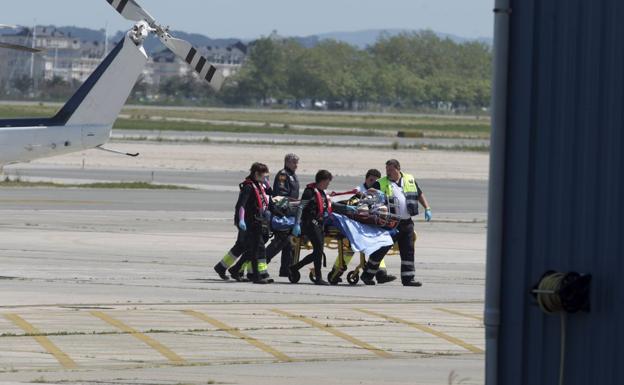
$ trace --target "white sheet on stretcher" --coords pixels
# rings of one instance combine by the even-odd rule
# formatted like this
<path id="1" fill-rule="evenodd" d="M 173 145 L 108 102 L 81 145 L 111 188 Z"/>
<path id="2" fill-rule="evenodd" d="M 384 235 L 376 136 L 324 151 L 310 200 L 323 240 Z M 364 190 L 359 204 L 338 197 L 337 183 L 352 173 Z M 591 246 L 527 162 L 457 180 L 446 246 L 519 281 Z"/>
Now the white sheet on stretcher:
<path id="1" fill-rule="evenodd" d="M 393 241 L 389 231 L 376 226 L 361 223 L 340 214 L 332 213 L 334 223 L 348 239 L 354 252 L 363 252 L 368 257 L 381 247 L 393 245 Z"/>

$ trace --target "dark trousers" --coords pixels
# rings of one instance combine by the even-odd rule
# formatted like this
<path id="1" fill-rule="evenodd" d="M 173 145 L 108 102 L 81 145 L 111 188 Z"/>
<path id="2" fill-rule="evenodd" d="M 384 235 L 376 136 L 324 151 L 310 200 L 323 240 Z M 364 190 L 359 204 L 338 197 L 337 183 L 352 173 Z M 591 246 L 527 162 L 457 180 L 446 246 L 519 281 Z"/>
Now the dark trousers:
<path id="1" fill-rule="evenodd" d="M 235 243 L 233 247 L 229 251 L 219 262 L 215 267 L 215 270 L 224 272 L 226 269 L 230 268 L 243 253 L 245 250 L 245 233 L 237 228 L 238 232 L 237 238 Z"/>
<path id="2" fill-rule="evenodd" d="M 289 268 L 292 263 L 293 256 L 293 250 L 291 240 L 291 236 L 289 232 L 276 232 L 274 238 L 271 242 L 267 247 L 266 252 L 267 259 L 267 263 L 270 263 L 273 258 L 281 251 L 281 256 L 280 275 L 288 276 Z"/>
<path id="3" fill-rule="evenodd" d="M 322 224 L 316 225 L 312 223 L 306 224 L 304 223 L 302 227 L 302 234 L 308 238 L 312 244 L 313 250 L 311 254 L 308 255 L 293 266 L 298 270 L 310 263 L 314 263 L 315 275 L 317 280 L 322 279 L 321 270 L 324 251 L 324 229 Z"/>
<path id="4" fill-rule="evenodd" d="M 245 232 L 239 229 L 238 228 L 238 232 L 237 239 L 233 247 L 231 248 L 230 253 L 232 256 L 239 257 L 242 255 L 245 250 Z"/>
<path id="5" fill-rule="evenodd" d="M 399 247 L 401 260 L 401 278 L 403 282 L 409 282 L 414 280 L 415 274 L 414 251 L 414 223 L 412 219 L 407 220 L 401 220 L 398 229 L 398 233 L 393 238 L 394 242 L 397 242 Z M 369 258 L 362 276 L 363 279 L 371 279 L 379 272 L 379 265 L 392 246 L 387 246 L 381 248 L 373 253 Z"/>
<path id="6" fill-rule="evenodd" d="M 253 271 L 254 279 L 262 278 L 259 269 L 259 264 L 263 264 L 266 265 L 266 251 L 265 246 L 266 238 L 260 223 L 254 223 L 247 227 L 247 231 L 243 232 L 244 236 L 243 248 L 244 252 L 241 258 L 239 258 L 235 265 L 230 268 L 230 272 L 234 274 L 239 272 L 245 262 L 251 261 Z"/>

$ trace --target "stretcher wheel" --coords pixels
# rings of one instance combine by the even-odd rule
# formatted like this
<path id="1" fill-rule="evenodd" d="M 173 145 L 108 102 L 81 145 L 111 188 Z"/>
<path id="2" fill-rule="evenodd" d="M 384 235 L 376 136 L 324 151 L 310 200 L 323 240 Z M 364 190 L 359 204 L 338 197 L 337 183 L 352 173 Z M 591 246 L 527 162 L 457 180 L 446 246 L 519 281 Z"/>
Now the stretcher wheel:
<path id="1" fill-rule="evenodd" d="M 359 275 L 356 271 L 352 271 L 348 273 L 347 277 L 347 281 L 348 281 L 350 285 L 356 285 L 359 281 Z"/>
<path id="2" fill-rule="evenodd" d="M 332 285 L 338 285 L 339 281 L 340 283 L 340 279 L 339 275 L 332 270 L 332 271 L 329 272 L 327 276 L 327 281 Z"/>
<path id="3" fill-rule="evenodd" d="M 312 281 L 314 283 L 316 280 L 314 271 L 310 271 L 309 276 L 310 281 Z"/>
<path id="4" fill-rule="evenodd" d="M 292 283 L 297 283 L 300 281 L 301 275 L 299 271 L 291 271 L 289 275 L 289 281 Z"/>

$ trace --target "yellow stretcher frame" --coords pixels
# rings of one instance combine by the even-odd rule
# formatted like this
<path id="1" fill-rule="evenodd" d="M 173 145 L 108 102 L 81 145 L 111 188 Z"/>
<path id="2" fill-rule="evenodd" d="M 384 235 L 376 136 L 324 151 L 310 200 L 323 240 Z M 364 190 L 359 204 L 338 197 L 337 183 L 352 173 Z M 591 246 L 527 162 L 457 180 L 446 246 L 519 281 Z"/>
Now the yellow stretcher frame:
<path id="1" fill-rule="evenodd" d="M 347 271 L 348 264 L 344 258 L 347 253 L 353 253 L 348 238 L 343 235 L 336 227 L 331 226 L 326 228 L 324 240 L 325 240 L 324 250 L 337 250 L 337 257 L 334 265 L 339 265 L 342 273 Z M 301 250 L 312 250 L 312 246 L 309 241 L 302 243 L 303 236 L 298 237 L 293 237 L 293 265 L 300 260 Z M 347 274 L 347 280 L 350 285 L 356 285 L 359 281 L 360 273 L 367 263 L 364 253 L 360 253 L 360 259 L 359 263 L 355 268 Z M 398 243 L 394 243 L 393 247 L 386 256 L 399 255 L 399 250 Z M 334 285 L 339 283 L 330 275 L 333 271 L 333 267 L 328 276 L 328 282 Z M 314 283 L 315 277 L 314 269 L 310 268 L 309 279 Z M 300 280 L 300 275 L 294 277 L 290 277 L 291 282 L 295 283 Z M 418 237 L 417 232 L 414 232 L 414 247 Z"/>

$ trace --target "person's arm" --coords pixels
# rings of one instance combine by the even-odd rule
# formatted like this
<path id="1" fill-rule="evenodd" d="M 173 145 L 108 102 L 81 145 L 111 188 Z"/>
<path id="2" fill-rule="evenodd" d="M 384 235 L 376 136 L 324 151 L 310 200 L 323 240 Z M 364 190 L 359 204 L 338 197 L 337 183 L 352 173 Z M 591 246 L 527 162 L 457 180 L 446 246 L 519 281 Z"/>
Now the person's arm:
<path id="1" fill-rule="evenodd" d="M 270 197 L 275 196 L 273 188 L 270 186 L 270 182 L 267 180 L 265 183 L 265 190 L 266 194 Z"/>
<path id="2" fill-rule="evenodd" d="M 251 194 L 252 187 L 249 185 L 244 185 L 239 196 L 235 209 L 238 214 L 238 221 L 237 225 L 241 230 L 245 231 L 246 227 L 245 218 L 245 207 L 247 204 Z M 242 228 L 245 227 L 245 229 Z"/>
<path id="3" fill-rule="evenodd" d="M 295 225 L 293 229 L 293 235 L 297 236 L 301 236 L 301 222 L 303 211 L 308 208 L 308 206 L 312 204 L 314 197 L 314 193 L 312 189 L 305 189 L 298 209 L 295 221 Z"/>
<path id="4" fill-rule="evenodd" d="M 418 196 L 418 200 L 423 207 L 427 210 L 428 209 L 430 209 L 430 206 L 424 193 L 418 184 L 416 184 L 417 192 Z"/>
<path id="5" fill-rule="evenodd" d="M 273 200 L 274 199 L 269 198 L 268 207 L 269 212 L 275 215 L 282 216 L 284 216 L 283 212 L 279 209 Z"/>
<path id="6" fill-rule="evenodd" d="M 425 208 L 425 219 L 427 222 L 431 221 L 432 217 L 432 210 L 430 205 L 424 193 L 420 188 L 421 187 L 417 186 L 418 192 L 418 200 L 421 205 Z"/>
<path id="7" fill-rule="evenodd" d="M 366 196 L 367 190 L 362 188 L 365 186 L 363 185 L 359 185 L 355 187 L 355 191 L 356 190 L 358 191 L 354 194 L 359 198 L 362 198 Z"/>
<path id="8" fill-rule="evenodd" d="M 303 211 L 311 204 L 314 198 L 314 194 L 312 189 L 306 189 L 303 194 L 302 197 L 297 213 L 296 220 L 296 224 L 300 224 Z"/>
<path id="9" fill-rule="evenodd" d="M 291 188 L 288 177 L 285 172 L 279 172 L 276 176 L 274 181 L 273 192 L 273 196 L 286 196 L 286 197 L 290 196 Z"/>
<path id="10" fill-rule="evenodd" d="M 418 200 L 420 203 L 425 209 L 426 210 L 430 210 L 431 208 L 426 197 L 424 193 L 421 193 L 418 198 Z"/>

